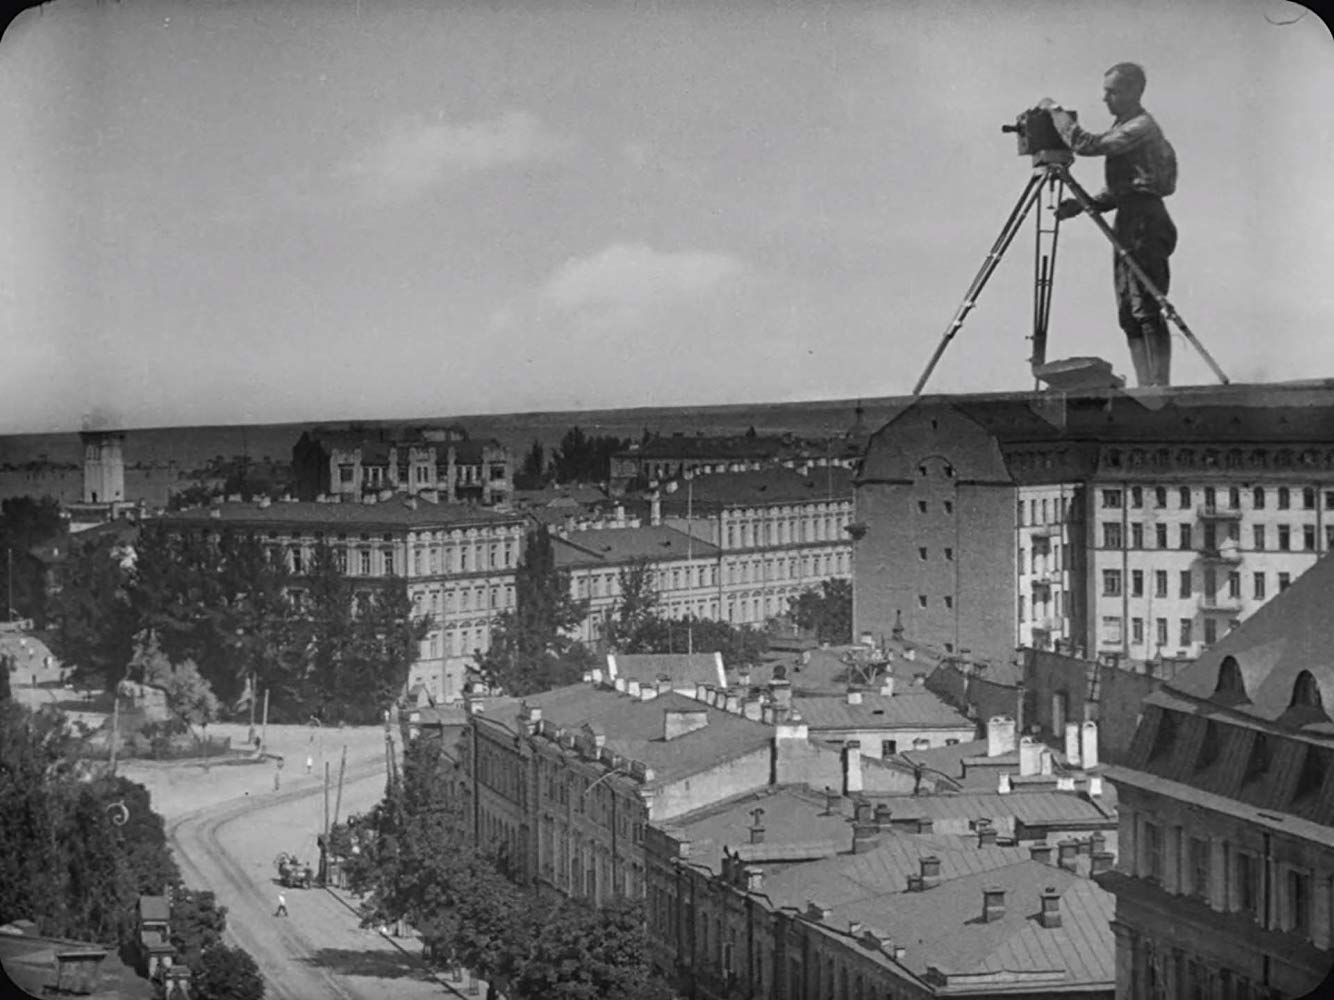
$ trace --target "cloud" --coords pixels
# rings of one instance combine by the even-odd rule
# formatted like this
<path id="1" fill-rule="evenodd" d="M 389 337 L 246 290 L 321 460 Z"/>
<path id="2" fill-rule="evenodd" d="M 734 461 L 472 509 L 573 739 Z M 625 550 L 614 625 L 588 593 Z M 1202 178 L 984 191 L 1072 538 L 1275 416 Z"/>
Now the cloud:
<path id="1" fill-rule="evenodd" d="M 490 119 L 458 124 L 426 122 L 418 116 L 399 120 L 364 153 L 343 163 L 337 173 L 358 179 L 372 195 L 393 198 L 411 197 L 446 177 L 523 163 L 550 162 L 559 158 L 571 144 L 544 126 L 536 117 L 527 112 L 511 111 Z"/>
<path id="2" fill-rule="evenodd" d="M 662 252 L 641 244 L 621 244 L 617 242 L 590 256 L 572 258 L 559 267 L 543 286 L 541 296 L 544 302 L 562 311 L 589 311 L 613 314 L 616 318 L 631 321 L 641 318 L 648 310 L 690 300 L 713 290 L 739 275 L 745 269 L 741 261 L 727 254 L 703 251 Z"/>

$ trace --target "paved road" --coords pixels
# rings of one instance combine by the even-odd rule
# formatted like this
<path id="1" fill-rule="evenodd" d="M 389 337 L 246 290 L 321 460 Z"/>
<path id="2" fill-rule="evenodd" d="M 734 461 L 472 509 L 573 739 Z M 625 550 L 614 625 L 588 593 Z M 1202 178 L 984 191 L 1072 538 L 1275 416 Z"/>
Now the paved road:
<path id="1" fill-rule="evenodd" d="M 314 836 L 322 824 L 323 789 L 308 778 L 276 792 L 269 790 L 222 802 L 170 820 L 167 832 L 188 885 L 215 890 L 220 902 L 228 907 L 228 935 L 254 956 L 267 982 L 267 996 L 276 1000 L 309 1000 L 317 997 L 350 1000 L 478 995 L 463 988 L 457 993 L 429 975 L 417 958 L 421 946 L 412 938 L 394 942 L 376 931 L 359 929 L 357 919 L 340 896 L 322 889 L 285 891 L 290 918 L 274 917 L 278 887 L 273 860 L 280 851 L 295 852 L 315 865 Z M 367 761 L 349 765 L 343 792 L 343 816 L 367 810 L 384 795 L 384 770 L 382 761 Z"/>

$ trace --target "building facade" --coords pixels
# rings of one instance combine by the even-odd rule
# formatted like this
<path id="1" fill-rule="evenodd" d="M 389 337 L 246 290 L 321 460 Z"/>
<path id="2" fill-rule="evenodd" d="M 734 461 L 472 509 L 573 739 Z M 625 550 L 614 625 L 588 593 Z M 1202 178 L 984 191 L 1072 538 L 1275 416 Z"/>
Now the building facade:
<path id="1" fill-rule="evenodd" d="M 872 436 L 856 487 L 855 620 L 858 631 L 884 632 L 899 615 L 908 635 L 948 651 L 1005 660 L 1021 645 L 1139 661 L 1198 655 L 1306 571 L 1334 542 L 1334 389 L 1318 385 L 1181 388 L 1165 399 L 1147 400 L 1114 389 L 1076 397 L 1050 393 L 925 398 L 912 403 Z"/>
<path id="2" fill-rule="evenodd" d="M 299 602 L 304 596 L 299 577 L 311 566 L 317 546 L 329 545 L 346 574 L 357 584 L 402 587 L 419 615 L 430 615 L 434 626 L 424 640 L 410 672 L 408 687 L 424 686 L 436 701 L 457 701 L 476 653 L 488 650 L 496 617 L 514 605 L 515 570 L 523 548 L 525 522 L 517 516 L 470 505 L 432 503 L 414 498 L 400 498 L 380 503 L 337 503 L 281 502 L 227 503 L 164 514 L 163 522 L 184 529 L 245 532 L 263 544 L 273 559 L 283 560 L 294 577 L 290 597 Z"/>
<path id="3" fill-rule="evenodd" d="M 298 499 L 312 501 L 325 497 L 354 502 L 401 493 L 450 502 L 473 502 L 489 505 L 507 502 L 513 494 L 513 461 L 508 449 L 496 440 L 476 441 L 469 439 L 466 429 L 456 425 L 432 427 L 386 428 L 375 430 L 339 430 L 317 429 L 304 432 L 293 448 L 292 468 Z"/>
<path id="4" fill-rule="evenodd" d="M 1107 769 L 1119 795 L 1121 859 L 1103 883 L 1116 894 L 1117 996 L 1127 998 L 1198 997 L 1241 998 L 1302 996 L 1315 989 L 1334 968 L 1334 729 L 1327 707 L 1334 698 L 1334 677 L 1329 652 L 1334 643 L 1329 596 L 1334 590 L 1334 563 L 1328 557 L 1193 664 L 1145 699 L 1143 717 L 1124 765 Z"/>

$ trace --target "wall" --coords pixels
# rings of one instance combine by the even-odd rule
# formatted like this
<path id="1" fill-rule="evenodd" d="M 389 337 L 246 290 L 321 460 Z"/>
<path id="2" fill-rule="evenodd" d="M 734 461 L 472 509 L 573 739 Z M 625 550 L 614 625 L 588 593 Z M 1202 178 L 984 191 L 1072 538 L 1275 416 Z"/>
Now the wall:
<path id="1" fill-rule="evenodd" d="M 1160 678 L 1105 665 L 1099 667 L 1097 702 L 1087 706 L 1090 672 L 1093 666 L 1089 661 L 1049 651 L 1027 650 L 1025 655 L 1026 723 L 1037 723 L 1044 732 L 1063 740 L 1063 733 L 1054 733 L 1052 713 L 1053 694 L 1065 693 L 1067 721 L 1082 722 L 1087 717 L 1099 722 L 1099 758 L 1106 763 L 1114 763 L 1123 758 L 1129 747 L 1139 720 L 1143 698 L 1159 687 Z"/>
<path id="2" fill-rule="evenodd" d="M 728 797 L 768 786 L 771 774 L 771 748 L 764 746 L 743 756 L 723 762 L 712 768 L 660 786 L 651 793 L 649 814 L 652 821 L 659 822 L 700 808 Z"/>

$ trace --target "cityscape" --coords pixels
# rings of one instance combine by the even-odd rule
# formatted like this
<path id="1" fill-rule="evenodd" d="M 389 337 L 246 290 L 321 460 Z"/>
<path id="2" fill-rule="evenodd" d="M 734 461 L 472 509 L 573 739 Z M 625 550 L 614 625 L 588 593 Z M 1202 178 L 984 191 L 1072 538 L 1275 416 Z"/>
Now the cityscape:
<path id="1" fill-rule="evenodd" d="M 178 1000 L 422 997 L 607 1000 L 1260 1000 L 1323 995 L 1334 970 L 1334 374 L 1324 262 L 1334 258 L 1328 203 L 1277 193 L 1260 220 L 1261 158 L 1191 110 L 1253 58 L 1244 114 L 1283 92 L 1310 145 L 1290 189 L 1316 191 L 1319 155 L 1334 155 L 1334 119 L 1315 96 L 1334 77 L 1329 30 L 1292 3 L 1183 4 L 1180 12 L 1032 1 L 993 17 L 980 7 L 593 9 L 207 6 L 149 0 L 28 10 L 5 32 L 0 93 L 67 81 L 39 114 L 0 97 L 0 125 L 25 138 L 0 193 L 41 267 L 14 258 L 1 315 L 14 334 L 0 388 L 0 965 L 15 995 Z M 987 255 L 1014 189 L 1014 140 L 1031 182 Z M 909 164 L 919 138 L 947 159 L 936 176 Z M 1266 124 L 1278 155 L 1301 145 Z M 71 158 L 98 150 L 85 178 Z"/>

